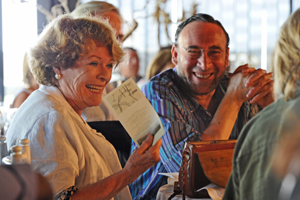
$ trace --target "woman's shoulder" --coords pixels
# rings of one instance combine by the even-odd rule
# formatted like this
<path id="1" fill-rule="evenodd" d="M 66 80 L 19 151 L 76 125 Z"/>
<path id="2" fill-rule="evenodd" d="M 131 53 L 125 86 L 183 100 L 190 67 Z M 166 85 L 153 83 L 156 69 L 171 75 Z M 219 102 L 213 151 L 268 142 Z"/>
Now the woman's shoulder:
<path id="1" fill-rule="evenodd" d="M 58 101 L 54 98 L 38 91 L 35 91 L 21 106 L 16 112 L 12 121 L 9 128 L 7 135 L 8 144 L 13 146 L 16 141 L 16 138 L 33 138 L 38 137 L 42 131 L 47 132 L 49 138 L 49 131 L 54 133 L 56 132 L 51 131 L 56 128 L 54 127 L 61 126 L 68 123 L 71 120 L 67 120 L 70 116 L 67 111 L 63 111 L 64 106 Z"/>
<path id="2" fill-rule="evenodd" d="M 244 144 L 244 148 L 248 153 L 254 151 L 258 148 L 266 148 L 269 144 L 272 145 L 282 133 L 287 132 L 286 128 L 291 129 L 300 129 L 300 117 L 298 113 L 300 109 L 300 98 L 289 101 L 286 101 L 282 99 L 276 101 L 270 105 L 266 107 L 250 120 L 245 126 L 239 138 L 240 142 Z"/>

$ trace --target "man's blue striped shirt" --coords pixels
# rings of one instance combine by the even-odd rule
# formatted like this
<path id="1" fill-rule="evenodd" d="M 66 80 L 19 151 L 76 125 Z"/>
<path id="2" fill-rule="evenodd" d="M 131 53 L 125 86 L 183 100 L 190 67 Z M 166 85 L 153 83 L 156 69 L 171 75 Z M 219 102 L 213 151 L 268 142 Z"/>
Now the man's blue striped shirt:
<path id="1" fill-rule="evenodd" d="M 229 74 L 225 73 L 224 77 L 220 82 L 212 98 L 214 102 L 213 114 L 204 109 L 194 98 L 188 96 L 178 88 L 176 68 L 166 71 L 154 77 L 146 84 L 142 87 L 142 91 L 150 102 L 158 114 L 164 127 L 165 133 L 162 137 L 162 144 L 160 151 L 161 161 L 149 169 L 144 173 L 135 181 L 131 184 L 129 186 L 133 199 L 155 199 L 158 189 L 165 183 L 162 179 L 163 177 L 157 173 L 165 173 L 178 172 L 180 168 L 182 158 L 181 156 L 184 145 L 186 141 L 192 141 L 201 140 L 201 133 L 207 128 L 213 117 L 213 115 L 225 94 L 229 80 Z M 258 106 L 255 104 L 250 104 L 248 100 L 242 105 L 235 124 L 231 133 L 230 139 L 236 139 L 245 123 L 258 112 Z M 131 151 L 135 150 L 137 147 L 134 142 L 132 142 Z"/>

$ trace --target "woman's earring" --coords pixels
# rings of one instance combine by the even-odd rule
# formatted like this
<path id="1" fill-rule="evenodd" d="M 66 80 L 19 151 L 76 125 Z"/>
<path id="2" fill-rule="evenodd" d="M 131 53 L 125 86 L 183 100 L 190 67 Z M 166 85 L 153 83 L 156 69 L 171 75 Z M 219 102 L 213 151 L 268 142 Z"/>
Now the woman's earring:
<path id="1" fill-rule="evenodd" d="M 55 78 L 58 80 L 61 79 L 61 75 L 59 74 L 55 74 Z"/>

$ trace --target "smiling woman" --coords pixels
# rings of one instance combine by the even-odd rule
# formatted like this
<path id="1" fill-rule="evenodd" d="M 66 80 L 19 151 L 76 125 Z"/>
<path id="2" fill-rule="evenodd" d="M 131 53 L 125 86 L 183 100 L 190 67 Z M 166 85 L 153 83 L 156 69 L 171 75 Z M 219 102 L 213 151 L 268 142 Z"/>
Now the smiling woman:
<path id="1" fill-rule="evenodd" d="M 89 22 L 82 18 L 73 18 L 70 16 L 60 17 L 59 23 L 55 20 L 50 23 L 41 34 L 38 43 L 31 49 L 29 62 L 30 62 L 33 73 L 38 82 L 44 85 L 53 85 L 57 86 L 58 80 L 54 77 L 55 73 L 54 69 L 64 70 L 73 67 L 76 60 L 85 53 L 90 51 L 92 40 L 95 44 L 92 45 L 99 47 L 101 46 L 106 48 L 109 55 L 114 62 L 114 64 L 120 62 L 123 56 L 123 52 L 120 45 L 116 40 L 109 24 L 95 17 L 89 18 Z M 101 25 L 99 28 L 99 22 Z"/>
<path id="2" fill-rule="evenodd" d="M 16 144 L 18 138 L 28 138 L 31 142 L 32 162 L 32 168 L 46 177 L 51 185 L 55 198 L 64 199 L 79 199 L 132 199 L 127 185 L 160 159 L 159 154 L 160 141 L 151 147 L 153 138 L 151 134 L 138 150 L 129 158 L 125 166 L 122 170 L 115 149 L 101 134 L 90 128 L 80 115 L 85 108 L 100 105 L 103 89 L 110 80 L 113 66 L 121 61 L 123 52 L 109 24 L 95 17 L 76 17 L 69 15 L 63 15 L 53 20 L 42 32 L 37 42 L 29 52 L 29 63 L 35 78 L 42 86 L 30 95 L 27 101 L 23 103 L 16 114 L 7 134 L 7 142 L 9 147 Z"/>
<path id="3" fill-rule="evenodd" d="M 55 74 L 59 74 L 61 78 L 57 82 L 57 86 L 59 90 L 63 93 L 66 99 L 76 112 L 80 115 L 85 108 L 94 106 L 98 106 L 101 102 L 103 90 L 111 78 L 112 70 L 114 62 L 106 47 L 99 46 L 98 47 L 94 41 L 88 41 L 86 47 L 87 51 L 74 62 L 74 67 L 66 69 L 60 68 L 54 68 Z"/>

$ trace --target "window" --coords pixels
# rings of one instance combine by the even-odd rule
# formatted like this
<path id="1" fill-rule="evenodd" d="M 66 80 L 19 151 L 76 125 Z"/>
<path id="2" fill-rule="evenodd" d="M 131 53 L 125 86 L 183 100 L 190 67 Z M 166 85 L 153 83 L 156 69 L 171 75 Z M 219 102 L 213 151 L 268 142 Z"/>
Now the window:
<path id="1" fill-rule="evenodd" d="M 20 0 L 6 0 L 2 2 L 2 16 L 3 24 L 2 28 L 3 32 L 3 57 L 4 89 L 5 93 L 4 96 L 4 100 L 5 104 L 11 104 L 13 100 L 15 95 L 18 91 L 23 85 L 22 79 L 23 77 L 23 61 L 24 55 L 26 51 L 34 41 L 37 37 L 37 17 L 36 0 L 18 1 Z"/>

